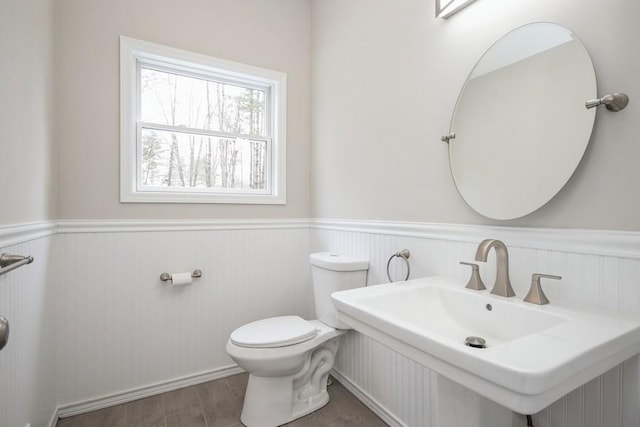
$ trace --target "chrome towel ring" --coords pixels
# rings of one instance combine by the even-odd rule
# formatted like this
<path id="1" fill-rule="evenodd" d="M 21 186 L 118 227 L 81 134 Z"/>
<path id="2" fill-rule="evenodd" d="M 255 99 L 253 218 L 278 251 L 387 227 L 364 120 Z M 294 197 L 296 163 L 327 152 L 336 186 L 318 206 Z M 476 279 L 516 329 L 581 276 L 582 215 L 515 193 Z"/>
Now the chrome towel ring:
<path id="1" fill-rule="evenodd" d="M 405 261 L 407 269 L 407 273 L 405 279 L 403 280 L 407 281 L 410 275 L 410 265 L 409 261 L 410 253 L 408 249 L 404 249 L 394 254 L 388 259 L 386 271 L 387 271 L 387 275 L 389 282 L 393 282 L 393 281 L 390 276 L 390 264 L 393 258 L 397 257 L 402 259 Z"/>

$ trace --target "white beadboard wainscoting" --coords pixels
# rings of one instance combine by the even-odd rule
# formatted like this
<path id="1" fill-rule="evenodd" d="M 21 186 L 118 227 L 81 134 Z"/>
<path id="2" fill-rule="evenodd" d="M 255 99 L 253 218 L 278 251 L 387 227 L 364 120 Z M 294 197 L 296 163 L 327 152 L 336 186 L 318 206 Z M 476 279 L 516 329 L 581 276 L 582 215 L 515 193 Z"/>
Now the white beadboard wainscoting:
<path id="1" fill-rule="evenodd" d="M 10 321 L 10 336 L 7 345 L 0 353 L 0 425 L 10 427 L 17 426 L 21 427 L 29 423 L 34 427 L 48 426 L 52 421 L 57 403 L 55 389 L 56 359 L 55 355 L 56 339 L 54 298 L 55 294 L 52 277 L 48 274 L 50 270 L 49 262 L 54 230 L 53 224 L 43 223 L 12 227 L 0 227 L 0 252 L 18 255 L 30 255 L 34 257 L 34 262 L 0 276 L 0 314 Z"/>
<path id="2" fill-rule="evenodd" d="M 0 227 L 0 249 L 5 252 L 35 256 L 35 262 L 0 277 L 0 313 L 11 321 L 11 335 L 8 346 L 0 353 L 0 426 L 22 427 L 28 423 L 33 427 L 54 426 L 56 417 L 80 413 L 236 373 L 240 370 L 225 353 L 225 345 L 231 331 L 245 323 L 264 317 L 289 314 L 313 318 L 312 293 L 308 263 L 309 221 L 297 220 L 179 221 L 67 221 Z M 158 279 L 162 272 L 187 272 L 197 268 L 203 271 L 202 277 L 183 287 L 171 287 Z"/>
<path id="3" fill-rule="evenodd" d="M 233 362 L 226 354 L 225 345 L 231 332 L 242 324 L 269 316 L 296 314 L 306 318 L 313 316 L 308 258 L 309 239 L 308 221 L 236 221 L 137 223 L 60 223 L 56 243 L 57 259 L 55 273 L 58 278 L 57 322 L 58 338 L 63 345 L 58 345 L 58 400 L 61 405 L 60 414 L 67 415 L 184 385 L 185 379 L 197 382 L 228 374 Z M 162 272 L 186 272 L 201 268 L 203 276 L 184 287 L 171 287 L 158 279 Z"/>
<path id="4" fill-rule="evenodd" d="M 311 250 L 330 250 L 370 260 L 369 285 L 387 283 L 386 266 L 388 258 L 401 249 L 408 248 L 411 252 L 411 278 L 433 275 L 449 276 L 465 285 L 470 273 L 459 261 L 473 261 L 478 243 L 486 238 L 502 239 L 509 248 L 511 280 L 517 295 L 522 298 L 529 289 L 531 274 L 537 272 L 561 275 L 563 279 L 559 282 L 551 281 L 543 285 L 551 302 L 634 316 L 640 315 L 640 233 L 581 230 L 529 229 L 487 226 L 320 220 L 312 220 Z M 340 378 L 387 421 L 394 425 L 446 427 L 487 427 L 526 426 L 524 419 L 488 400 L 436 374 L 374 341 L 355 332 L 347 336 L 339 354 L 336 370 Z M 534 416 L 535 427 L 590 427 L 640 427 L 640 382 L 639 357 L 634 357 L 581 387 Z M 481 275 L 489 287 L 495 277 L 495 255 L 491 254 L 487 266 L 481 266 Z M 392 277 L 396 280 L 403 278 L 406 272 L 403 261 L 396 259 L 391 263 Z"/>
<path id="5" fill-rule="evenodd" d="M 273 315 L 297 314 L 307 318 L 314 318 L 308 253 L 320 250 L 332 250 L 370 260 L 369 285 L 386 282 L 386 262 L 390 255 L 404 248 L 409 248 L 412 278 L 430 275 L 450 276 L 464 285 L 470 273 L 457 262 L 473 260 L 477 244 L 484 238 L 501 238 L 509 247 L 512 284 L 519 297 L 527 292 L 531 273 L 539 272 L 563 275 L 563 281 L 546 283 L 545 291 L 553 303 L 574 305 L 636 316 L 640 311 L 640 233 L 377 222 L 298 219 L 294 220 L 168 221 L 65 221 L 0 228 L 1 251 L 35 256 L 35 262 L 0 277 L 0 313 L 11 320 L 10 344 L 0 353 L 0 425 L 50 427 L 56 415 L 71 415 L 239 372 L 224 350 L 230 331 L 246 322 Z M 346 336 L 336 364 L 336 377 L 391 425 L 415 427 L 525 427 L 524 419 L 366 337 L 354 332 Z M 535 416 L 536 427 L 640 427 L 640 358 L 635 357 L 593 380 Z M 187 287 L 173 288 L 159 280 L 160 272 L 190 272 L 198 267 L 204 274 Z M 495 263 L 492 257 L 481 272 L 487 284 L 493 282 Z M 393 279 L 404 278 L 405 270 L 401 259 L 392 261 Z"/>

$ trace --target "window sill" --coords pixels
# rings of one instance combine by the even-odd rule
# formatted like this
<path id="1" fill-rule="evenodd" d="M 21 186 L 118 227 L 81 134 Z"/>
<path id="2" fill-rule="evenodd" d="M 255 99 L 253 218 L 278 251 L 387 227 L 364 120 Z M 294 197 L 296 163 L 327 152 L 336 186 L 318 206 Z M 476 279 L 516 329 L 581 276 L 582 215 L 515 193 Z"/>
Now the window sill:
<path id="1" fill-rule="evenodd" d="M 272 205 L 286 205 L 286 197 L 278 195 L 255 195 L 231 194 L 227 195 L 223 194 L 213 194 L 203 193 L 199 194 L 178 192 L 172 193 L 148 192 L 134 192 L 136 193 L 121 194 L 120 203 L 168 203 L 191 204 L 249 204 Z"/>

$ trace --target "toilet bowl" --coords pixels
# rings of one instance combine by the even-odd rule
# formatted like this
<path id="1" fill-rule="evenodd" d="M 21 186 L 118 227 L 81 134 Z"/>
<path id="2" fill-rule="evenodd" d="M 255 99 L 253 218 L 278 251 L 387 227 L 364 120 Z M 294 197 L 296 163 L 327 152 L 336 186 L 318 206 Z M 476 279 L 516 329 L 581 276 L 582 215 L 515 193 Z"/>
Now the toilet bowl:
<path id="1" fill-rule="evenodd" d="M 368 262 L 345 256 L 331 253 L 316 253 L 310 255 L 310 259 L 317 320 L 305 320 L 298 316 L 285 316 L 263 319 L 244 325 L 232 332 L 226 347 L 227 353 L 238 365 L 250 374 L 240 420 L 248 427 L 269 427 L 284 424 L 315 411 L 328 403 L 329 396 L 326 390 L 327 377 L 334 364 L 342 336 L 348 332 L 345 325 L 338 321 L 330 297 L 332 292 L 366 285 Z"/>

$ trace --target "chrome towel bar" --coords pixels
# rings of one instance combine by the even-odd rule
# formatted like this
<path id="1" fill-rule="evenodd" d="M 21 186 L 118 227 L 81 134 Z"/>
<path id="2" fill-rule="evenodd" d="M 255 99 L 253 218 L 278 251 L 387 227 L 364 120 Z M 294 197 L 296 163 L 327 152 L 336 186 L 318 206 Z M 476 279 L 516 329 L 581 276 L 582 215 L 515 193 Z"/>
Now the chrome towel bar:
<path id="1" fill-rule="evenodd" d="M 0 276 L 20 267 L 24 265 L 32 263 L 34 259 L 30 256 L 13 255 L 6 253 L 2 253 L 0 256 Z"/>

